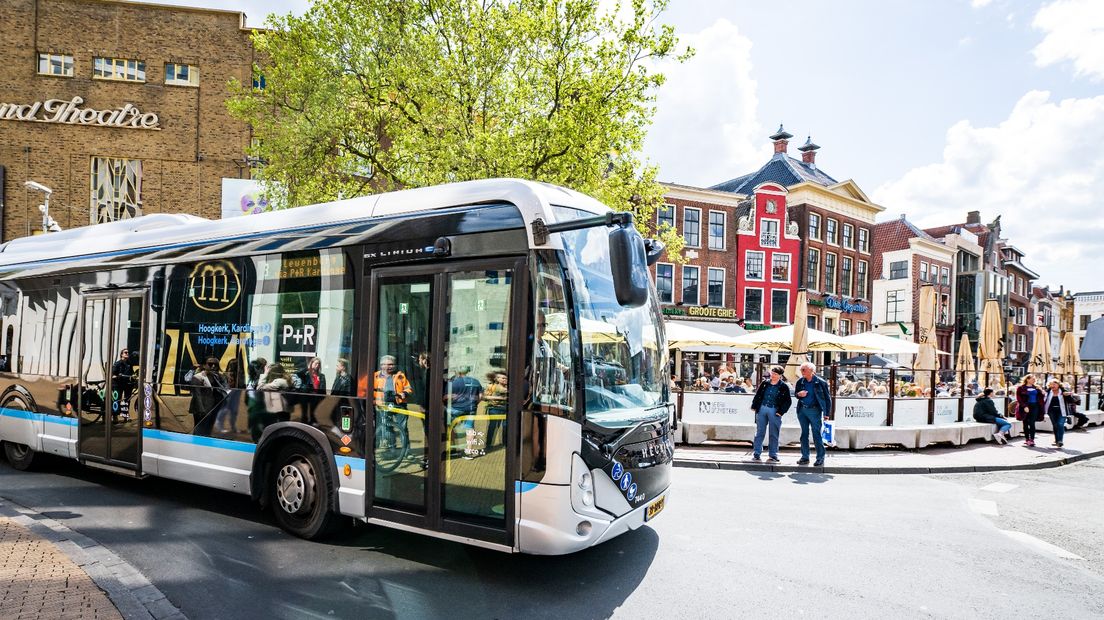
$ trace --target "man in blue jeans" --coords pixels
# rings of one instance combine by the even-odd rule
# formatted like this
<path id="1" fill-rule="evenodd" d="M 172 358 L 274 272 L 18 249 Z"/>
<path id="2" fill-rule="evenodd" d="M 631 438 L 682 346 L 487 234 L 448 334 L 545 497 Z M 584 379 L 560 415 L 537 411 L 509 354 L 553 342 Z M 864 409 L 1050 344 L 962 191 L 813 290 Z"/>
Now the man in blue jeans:
<path id="1" fill-rule="evenodd" d="M 768 463 L 776 464 L 780 462 L 777 456 L 782 416 L 789 410 L 792 400 L 789 386 L 783 378 L 784 369 L 778 365 L 770 369 L 770 378 L 762 382 L 756 391 L 751 407 L 755 413 L 756 425 L 756 432 L 753 443 L 753 460 L 759 461 L 764 437 L 769 426 Z"/>
<path id="2" fill-rule="evenodd" d="M 817 367 L 809 361 L 800 365 L 801 377 L 796 381 L 795 394 L 798 398 L 797 415 L 800 426 L 800 440 L 801 458 L 797 463 L 801 465 L 809 464 L 809 435 L 811 431 L 816 450 L 816 459 L 813 466 L 823 466 L 825 455 L 822 433 L 822 419 L 830 415 L 832 404 L 829 384 L 815 373 Z"/>

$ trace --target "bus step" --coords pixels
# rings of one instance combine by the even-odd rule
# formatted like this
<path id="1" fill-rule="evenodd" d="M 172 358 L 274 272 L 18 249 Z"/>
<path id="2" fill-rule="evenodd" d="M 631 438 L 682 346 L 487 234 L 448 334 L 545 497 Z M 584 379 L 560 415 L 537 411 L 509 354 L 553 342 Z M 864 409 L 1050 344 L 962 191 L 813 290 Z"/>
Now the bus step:
<path id="1" fill-rule="evenodd" d="M 104 470 L 114 473 L 130 477 L 139 478 L 143 478 L 146 476 L 135 469 L 133 469 L 119 466 L 94 460 L 82 460 L 82 464 L 88 467 Z"/>

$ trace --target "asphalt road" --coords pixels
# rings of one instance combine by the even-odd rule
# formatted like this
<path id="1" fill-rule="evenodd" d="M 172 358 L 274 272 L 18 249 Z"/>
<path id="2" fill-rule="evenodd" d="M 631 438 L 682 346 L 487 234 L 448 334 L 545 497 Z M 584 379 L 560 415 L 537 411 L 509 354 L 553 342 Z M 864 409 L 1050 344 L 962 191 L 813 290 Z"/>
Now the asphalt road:
<path id="1" fill-rule="evenodd" d="M 320 545 L 287 536 L 243 497 L 159 479 L 130 480 L 52 460 L 39 472 L 23 473 L 0 463 L 0 495 L 39 511 L 100 542 L 140 570 L 190 618 L 577 618 L 910 617 L 977 618 L 1040 615 L 1081 618 L 1104 618 L 1104 463 L 1100 459 L 1055 470 L 959 476 L 842 476 L 675 469 L 675 488 L 665 512 L 648 526 L 593 549 L 566 557 L 512 556 L 363 524 L 341 540 Z M 1037 536 L 1044 545 L 1015 532 Z M 1073 522 L 1077 527 L 1046 527 Z"/>

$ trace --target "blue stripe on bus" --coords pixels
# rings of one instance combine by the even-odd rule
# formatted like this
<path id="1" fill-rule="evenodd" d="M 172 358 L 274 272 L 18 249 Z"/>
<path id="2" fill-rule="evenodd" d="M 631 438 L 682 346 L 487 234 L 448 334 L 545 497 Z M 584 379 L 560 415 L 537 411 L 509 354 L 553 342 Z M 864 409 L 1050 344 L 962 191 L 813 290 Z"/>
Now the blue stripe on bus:
<path id="1" fill-rule="evenodd" d="M 72 426 L 77 426 L 79 422 L 74 418 L 70 418 L 57 415 L 44 414 L 15 409 L 5 408 L 0 408 L 0 415 L 21 419 Z"/>
<path id="2" fill-rule="evenodd" d="M 256 452 L 256 446 L 251 443 L 173 432 L 151 429 L 143 429 L 143 437 L 152 439 L 184 443 L 200 446 L 252 453 Z"/>
<path id="3" fill-rule="evenodd" d="M 538 483 L 520 481 L 520 480 L 515 482 L 515 491 L 518 493 L 524 493 L 531 490 L 535 489 L 538 485 Z"/>
<path id="4" fill-rule="evenodd" d="M 335 456 L 336 462 L 338 466 L 343 468 L 345 465 L 349 465 L 352 470 L 357 471 L 365 471 L 365 460 L 361 459 L 341 456 Z"/>

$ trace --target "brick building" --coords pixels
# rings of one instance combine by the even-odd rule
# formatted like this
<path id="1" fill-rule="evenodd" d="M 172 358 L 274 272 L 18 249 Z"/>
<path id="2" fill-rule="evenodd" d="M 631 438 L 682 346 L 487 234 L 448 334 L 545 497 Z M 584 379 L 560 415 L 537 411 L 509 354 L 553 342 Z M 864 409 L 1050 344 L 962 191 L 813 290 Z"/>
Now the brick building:
<path id="1" fill-rule="evenodd" d="M 242 13 L 104 0 L 6 0 L 0 4 L 0 23 L 5 24 L 0 53 L 5 60 L 0 66 L 0 222 L 4 241 L 42 230 L 41 192 L 24 188 L 27 180 L 50 187 L 50 215 L 63 229 L 165 211 L 219 217 L 222 178 L 249 178 L 244 152 L 252 139 L 248 126 L 229 117 L 225 106 L 231 78 L 247 84 L 252 79 L 253 47 Z"/>
<path id="2" fill-rule="evenodd" d="M 797 288 L 806 288 L 809 300 L 808 321 L 811 327 L 845 335 L 869 330 L 871 325 L 870 287 L 872 234 L 875 216 L 885 209 L 871 201 L 853 180 L 837 181 L 817 166 L 815 158 L 820 147 L 809 139 L 798 150 L 803 154 L 800 161 L 788 155 L 788 142 L 793 136 L 781 128 L 770 137 L 774 146 L 774 156 L 758 170 L 715 185 L 712 189 L 746 195 L 764 183 L 776 184 L 786 190 L 788 219 L 797 225 L 797 235 L 800 240 L 800 254 L 794 269 L 797 274 Z"/>

